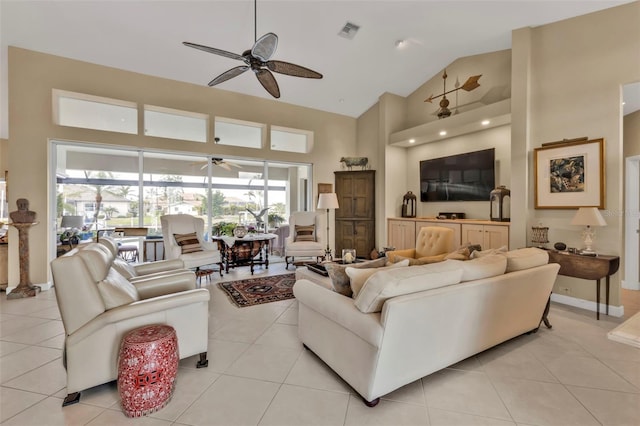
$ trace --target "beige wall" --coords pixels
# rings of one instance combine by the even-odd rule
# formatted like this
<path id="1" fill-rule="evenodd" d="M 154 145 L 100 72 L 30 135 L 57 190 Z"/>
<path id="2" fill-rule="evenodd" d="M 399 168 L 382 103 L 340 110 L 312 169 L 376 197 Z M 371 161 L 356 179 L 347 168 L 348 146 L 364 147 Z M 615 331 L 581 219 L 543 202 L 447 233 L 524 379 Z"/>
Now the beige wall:
<path id="1" fill-rule="evenodd" d="M 446 67 L 447 75 L 446 85 L 447 91 L 455 88 L 456 79 L 461 86 L 472 75 L 483 75 L 479 80 L 480 86 L 469 93 L 463 90 L 458 91 L 458 102 L 456 103 L 456 93 L 448 94 L 447 98 L 450 102 L 449 108 L 453 114 L 456 104 L 460 114 L 461 113 L 510 98 L 511 94 L 511 50 L 504 50 L 484 54 L 465 57 L 457 59 Z M 438 75 L 432 77 L 406 98 L 407 104 L 407 114 L 404 128 L 409 128 L 425 123 L 439 120 L 437 114 L 441 98 L 435 99 L 432 103 L 424 102 L 430 95 L 438 95 L 443 93 L 443 84 L 442 71 Z"/>
<path id="2" fill-rule="evenodd" d="M 490 216 L 490 201 L 458 202 L 420 202 L 420 187 L 419 164 L 421 160 L 443 157 L 491 148 L 495 148 L 496 172 L 496 185 L 504 185 L 510 188 L 511 173 L 510 160 L 511 151 L 510 126 L 498 127 L 445 140 L 421 145 L 414 148 L 407 149 L 407 187 L 418 197 L 417 210 L 417 215 L 424 217 L 435 217 L 440 212 L 464 212 L 467 218 L 482 219 L 488 220 Z M 399 211 L 401 203 L 401 198 L 396 209 Z"/>
<path id="3" fill-rule="evenodd" d="M 515 65 L 517 59 L 524 63 L 512 76 L 512 92 L 518 94 L 517 102 L 512 102 L 512 121 L 518 125 L 512 127 L 512 150 L 527 154 L 528 170 L 512 165 L 512 182 L 518 182 L 517 188 L 522 188 L 522 182 L 533 182 L 531 150 L 545 142 L 584 136 L 605 139 L 606 195 L 606 209 L 615 212 L 622 212 L 623 194 L 622 157 L 623 153 L 621 103 L 621 84 L 640 80 L 640 25 L 640 1 L 539 27 L 514 31 L 512 47 Z M 517 243 L 526 244 L 524 233 L 534 224 L 540 222 L 549 227 L 549 238 L 551 242 L 563 241 L 569 246 L 581 247 L 582 243 L 580 227 L 568 225 L 576 210 L 534 210 L 533 205 L 533 185 L 527 184 L 526 215 L 517 216 L 511 225 L 521 233 Z M 601 253 L 623 255 L 622 242 L 623 225 L 620 215 L 613 214 L 606 217 L 608 225 L 597 232 L 595 247 Z M 560 276 L 554 289 L 555 294 L 561 287 L 569 289 L 566 295 L 591 301 L 595 300 L 595 284 Z M 619 273 L 612 278 L 611 305 L 619 305 Z"/>
<path id="4" fill-rule="evenodd" d="M 356 151 L 356 120 L 349 117 L 296 106 L 277 101 L 247 96 L 217 89 L 148 76 L 17 48 L 9 47 L 9 120 L 10 136 L 8 146 L 9 169 L 11 178 L 10 205 L 14 205 L 17 198 L 24 197 L 29 199 L 31 209 L 37 212 L 40 224 L 31 229 L 30 270 L 33 284 L 48 281 L 49 248 L 53 246 L 51 228 L 47 224 L 49 182 L 47 177 L 50 139 L 92 142 L 110 145 L 217 154 L 260 159 L 313 163 L 314 182 L 333 182 L 333 170 L 339 170 L 341 156 L 354 155 Z M 314 131 L 315 142 L 312 154 L 273 152 L 268 149 L 245 149 L 216 145 L 212 143 L 178 142 L 173 140 L 57 126 L 52 121 L 52 93 L 53 88 L 136 102 L 139 106 L 148 104 L 232 118 Z M 9 277 L 11 285 L 18 283 L 17 245 L 10 244 Z M 17 241 L 17 235 L 10 235 L 10 240 Z M 246 84 L 257 84 L 249 79 Z M 367 155 L 364 146 L 361 155 Z"/>
<path id="5" fill-rule="evenodd" d="M 1 172 L 3 177 L 4 175 L 4 171 L 9 169 L 8 168 L 8 141 L 9 140 L 0 138 L 0 174 Z"/>

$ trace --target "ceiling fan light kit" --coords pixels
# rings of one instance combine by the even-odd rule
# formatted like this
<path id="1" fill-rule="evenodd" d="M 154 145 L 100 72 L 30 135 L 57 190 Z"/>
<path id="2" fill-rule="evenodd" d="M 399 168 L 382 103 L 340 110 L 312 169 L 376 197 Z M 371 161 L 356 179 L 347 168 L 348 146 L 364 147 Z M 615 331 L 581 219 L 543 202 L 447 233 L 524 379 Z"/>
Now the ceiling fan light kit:
<path id="1" fill-rule="evenodd" d="M 323 78 L 322 74 L 305 67 L 282 61 L 270 60 L 278 45 L 278 35 L 270 32 L 257 39 L 257 12 L 254 20 L 255 42 L 251 49 L 244 51 L 241 55 L 215 48 L 189 42 L 182 42 L 186 46 L 233 59 L 243 61 L 245 65 L 237 66 L 226 71 L 216 77 L 207 84 L 211 87 L 217 85 L 237 76 L 251 69 L 265 90 L 275 98 L 280 98 L 280 89 L 272 72 L 298 77 L 318 79 Z M 254 13 L 257 4 L 257 0 L 254 0 Z"/>
<path id="2" fill-rule="evenodd" d="M 451 116 L 451 112 L 448 107 L 450 103 L 446 96 L 448 93 L 456 92 L 456 97 L 458 90 L 462 89 L 469 92 L 480 86 L 478 82 L 479 78 L 483 75 L 477 75 L 469 77 L 465 83 L 461 87 L 457 81 L 456 84 L 456 88 L 448 91 L 446 89 L 446 80 L 448 76 L 445 69 L 442 76 L 443 80 L 443 93 L 435 96 L 431 94 L 424 102 L 432 103 L 433 100 L 442 97 L 441 101 L 439 103 L 440 108 L 437 114 L 440 119 Z"/>

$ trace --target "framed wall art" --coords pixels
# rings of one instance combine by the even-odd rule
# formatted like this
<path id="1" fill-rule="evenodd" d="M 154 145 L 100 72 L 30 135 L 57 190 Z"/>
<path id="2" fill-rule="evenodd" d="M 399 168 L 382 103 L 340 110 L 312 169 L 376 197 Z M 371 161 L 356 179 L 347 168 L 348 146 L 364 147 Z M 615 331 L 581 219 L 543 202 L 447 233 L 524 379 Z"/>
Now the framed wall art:
<path id="1" fill-rule="evenodd" d="M 580 207 L 596 207 L 600 209 L 605 209 L 604 139 L 595 139 L 545 144 L 541 147 L 534 149 L 535 199 L 535 209 L 576 209 Z"/>

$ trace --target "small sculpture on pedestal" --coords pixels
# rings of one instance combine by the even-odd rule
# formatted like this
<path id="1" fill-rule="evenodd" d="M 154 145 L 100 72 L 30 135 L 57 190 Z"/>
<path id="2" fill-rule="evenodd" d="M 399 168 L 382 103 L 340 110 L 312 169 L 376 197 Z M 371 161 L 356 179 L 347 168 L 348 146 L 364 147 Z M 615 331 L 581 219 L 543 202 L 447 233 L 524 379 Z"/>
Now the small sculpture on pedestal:
<path id="1" fill-rule="evenodd" d="M 20 276 L 20 281 L 17 287 L 7 294 L 7 299 L 15 299 L 29 297 L 34 297 L 40 288 L 32 285 L 30 281 L 29 272 L 29 231 L 30 227 L 37 224 L 36 219 L 36 213 L 29 210 L 29 200 L 22 198 L 17 200 L 18 211 L 10 212 L 11 226 L 15 227 L 18 231 L 19 235 L 19 254 Z"/>

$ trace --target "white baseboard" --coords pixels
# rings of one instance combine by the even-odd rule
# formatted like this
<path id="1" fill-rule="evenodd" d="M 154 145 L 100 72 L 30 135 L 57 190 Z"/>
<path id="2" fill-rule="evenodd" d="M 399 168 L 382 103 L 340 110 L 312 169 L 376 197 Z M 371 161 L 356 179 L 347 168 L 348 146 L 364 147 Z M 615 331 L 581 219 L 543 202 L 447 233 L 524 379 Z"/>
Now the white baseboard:
<path id="1" fill-rule="evenodd" d="M 50 290 L 53 286 L 53 282 L 49 281 L 45 283 L 33 284 L 36 286 L 40 287 L 41 289 L 41 291 L 46 291 Z"/>
<path id="2" fill-rule="evenodd" d="M 622 280 L 622 285 L 621 283 L 622 288 L 632 290 L 640 290 L 640 282 L 632 281 Z"/>
<path id="3" fill-rule="evenodd" d="M 551 296 L 551 301 L 571 306 L 596 312 L 596 302 L 558 294 L 552 293 Z M 613 306 L 609 305 L 609 315 L 616 317 L 622 317 L 624 314 L 624 306 Z M 600 314 L 606 314 L 606 306 L 603 302 L 600 305 Z"/>

